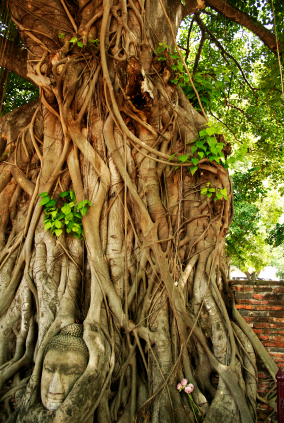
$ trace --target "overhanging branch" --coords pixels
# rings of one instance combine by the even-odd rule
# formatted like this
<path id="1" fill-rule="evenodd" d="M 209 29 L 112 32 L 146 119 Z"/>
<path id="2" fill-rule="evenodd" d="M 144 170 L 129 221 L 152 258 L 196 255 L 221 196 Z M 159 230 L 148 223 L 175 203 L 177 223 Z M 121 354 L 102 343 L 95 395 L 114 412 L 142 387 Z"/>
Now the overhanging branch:
<path id="1" fill-rule="evenodd" d="M 260 38 L 263 43 L 275 54 L 277 54 L 277 47 L 275 35 L 254 19 L 251 16 L 232 5 L 225 0 L 206 0 L 206 5 L 212 8 L 224 16 L 232 21 L 237 23 L 245 27 L 251 31 Z M 283 46 L 279 45 L 280 52 L 283 51 Z"/>

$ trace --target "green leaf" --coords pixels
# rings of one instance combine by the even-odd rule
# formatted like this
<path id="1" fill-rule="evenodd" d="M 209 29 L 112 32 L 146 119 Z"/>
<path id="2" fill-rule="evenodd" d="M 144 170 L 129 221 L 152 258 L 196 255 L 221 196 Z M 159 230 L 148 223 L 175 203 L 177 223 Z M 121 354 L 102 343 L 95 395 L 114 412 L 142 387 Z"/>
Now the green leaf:
<path id="1" fill-rule="evenodd" d="M 58 37 L 60 38 L 64 38 L 65 34 L 63 32 L 59 34 Z"/>
<path id="2" fill-rule="evenodd" d="M 82 238 L 81 237 L 81 235 L 77 233 L 72 234 L 78 239 Z"/>
<path id="3" fill-rule="evenodd" d="M 209 199 L 212 195 L 212 193 L 208 193 L 207 196 Z"/>
<path id="4" fill-rule="evenodd" d="M 78 39 L 79 38 L 72 37 L 74 38 L 71 38 L 69 42 L 72 43 L 77 43 Z"/>
<path id="5" fill-rule="evenodd" d="M 205 187 L 201 190 L 201 194 L 206 194 L 207 192 L 207 188 Z"/>
<path id="6" fill-rule="evenodd" d="M 210 187 L 209 192 L 213 192 L 211 193 L 215 192 L 215 188 L 211 188 Z"/>
<path id="7" fill-rule="evenodd" d="M 181 4 L 184 6 L 186 6 L 186 4 L 185 0 L 181 0 Z"/>
<path id="8" fill-rule="evenodd" d="M 79 208 L 77 209 L 81 209 L 84 205 L 84 201 L 81 201 L 79 202 L 77 207 Z"/>
<path id="9" fill-rule="evenodd" d="M 39 205 L 42 206 L 46 204 L 50 201 L 50 197 L 48 195 L 44 197 L 41 201 Z"/>
<path id="10" fill-rule="evenodd" d="M 83 43 L 82 42 L 78 42 L 77 45 L 82 48 L 83 48 Z"/>
<path id="11" fill-rule="evenodd" d="M 58 211 L 56 210 L 54 211 L 53 211 L 50 213 L 54 219 L 57 215 Z"/>
<path id="12" fill-rule="evenodd" d="M 198 158 L 192 158 L 191 161 L 195 166 L 198 164 L 199 160 Z"/>
<path id="13" fill-rule="evenodd" d="M 60 229 L 62 226 L 62 225 L 61 221 L 57 220 L 53 223 L 55 223 L 56 228 Z"/>
<path id="14" fill-rule="evenodd" d="M 63 192 L 60 194 L 61 199 L 62 198 L 63 198 L 69 195 L 69 192 L 67 191 Z"/>
<path id="15" fill-rule="evenodd" d="M 208 144 L 210 147 L 214 147 L 217 143 L 217 141 L 215 137 L 207 137 L 207 139 L 206 139 Z"/>
<path id="16" fill-rule="evenodd" d="M 192 154 L 194 154 L 195 150 L 196 151 L 198 147 L 197 145 L 193 145 L 195 146 L 191 147 Z"/>
<path id="17" fill-rule="evenodd" d="M 82 207 L 80 211 L 83 217 L 84 216 L 87 214 L 88 210 L 88 209 L 85 205 L 83 208 Z"/>
<path id="18" fill-rule="evenodd" d="M 57 229 L 54 231 L 57 237 L 59 237 L 63 231 L 61 230 L 63 229 Z"/>
<path id="19" fill-rule="evenodd" d="M 80 214 L 76 212 L 75 214 L 74 212 L 74 216 L 80 219 L 82 219 L 82 218 L 81 214 Z"/>
<path id="20" fill-rule="evenodd" d="M 206 130 L 205 130 L 208 135 L 210 136 L 214 134 L 215 132 L 216 131 L 214 127 L 208 127 L 210 128 L 206 128 Z"/>
<path id="21" fill-rule="evenodd" d="M 71 212 L 71 208 L 67 206 L 69 205 L 65 204 L 64 205 L 61 209 L 62 212 L 66 215 L 70 214 Z"/>
<path id="22" fill-rule="evenodd" d="M 71 231 L 74 225 L 74 221 L 72 221 L 67 224 L 67 229 Z"/>
<path id="23" fill-rule="evenodd" d="M 178 70 L 181 72 L 183 72 L 183 64 L 181 60 L 178 64 Z"/>
<path id="24" fill-rule="evenodd" d="M 183 155 L 179 156 L 179 160 L 182 162 L 186 162 L 188 160 L 189 154 L 185 154 L 187 155 Z"/>
<path id="25" fill-rule="evenodd" d="M 199 150 L 198 154 L 201 160 L 204 156 L 204 152 L 200 151 Z"/>
<path id="26" fill-rule="evenodd" d="M 49 201 L 45 206 L 47 208 L 49 208 L 55 205 L 56 205 L 56 200 L 52 199 L 54 200 Z"/>
<path id="27" fill-rule="evenodd" d="M 176 153 L 173 153 L 168 160 L 170 160 L 168 161 L 172 160 Z"/>
<path id="28" fill-rule="evenodd" d="M 196 144 L 197 147 L 202 148 L 204 145 L 204 141 L 197 141 Z"/>
<path id="29" fill-rule="evenodd" d="M 50 221 L 49 220 L 46 224 L 45 222 L 44 229 L 45 230 L 49 230 L 47 229 L 51 228 L 51 226 L 52 226 Z"/>
<path id="30" fill-rule="evenodd" d="M 207 135 L 207 132 L 205 128 L 204 130 L 200 131 L 199 134 L 200 137 L 203 137 Z"/>
<path id="31" fill-rule="evenodd" d="M 194 174 L 198 169 L 199 168 L 195 166 L 191 166 L 190 169 L 191 174 L 194 175 Z"/>
<path id="32" fill-rule="evenodd" d="M 45 197 L 49 194 L 46 192 L 42 192 L 44 193 L 39 194 L 39 197 Z"/>

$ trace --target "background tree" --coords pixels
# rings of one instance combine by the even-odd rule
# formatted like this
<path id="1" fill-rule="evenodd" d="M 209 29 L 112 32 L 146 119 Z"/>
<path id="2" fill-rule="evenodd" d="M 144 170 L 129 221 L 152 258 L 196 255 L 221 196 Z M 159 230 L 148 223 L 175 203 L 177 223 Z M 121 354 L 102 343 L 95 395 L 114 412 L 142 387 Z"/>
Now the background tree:
<path id="1" fill-rule="evenodd" d="M 283 201 L 278 190 L 272 189 L 266 181 L 266 187 L 262 184 L 251 184 L 250 176 L 254 169 L 245 172 L 235 171 L 233 175 L 234 197 L 234 204 L 235 214 L 226 239 L 226 248 L 227 258 L 232 266 L 237 266 L 240 270 L 246 274 L 249 279 L 255 279 L 264 268 L 271 263 L 273 252 L 267 238 L 268 234 L 279 220 L 283 213 Z"/>
<path id="2" fill-rule="evenodd" d="M 0 301 L 1 331 L 0 352 L 1 390 L 13 378 L 13 387 L 2 396 L 9 422 L 90 422 L 94 415 L 97 422 L 167 421 L 250 422 L 256 421 L 257 375 L 254 350 L 260 356 L 274 380 L 277 367 L 251 329 L 238 313 L 226 277 L 224 249 L 225 237 L 233 217 L 232 187 L 228 171 L 228 165 L 244 155 L 249 142 L 241 136 L 233 148 L 233 156 L 217 125 L 208 124 L 206 114 L 228 108 L 228 91 L 242 89 L 243 104 L 258 100 L 247 76 L 240 82 L 225 66 L 211 76 L 197 71 L 207 35 L 216 47 L 209 57 L 216 63 L 215 50 L 226 56 L 206 28 L 219 32 L 229 19 L 236 34 L 240 24 L 254 32 L 266 46 L 265 64 L 276 65 L 283 46 L 263 21 L 274 16 L 269 5 L 262 6 L 260 16 L 251 3 L 248 15 L 242 2 L 236 7 L 227 2 L 140 0 L 42 1 L 34 0 L 23 4 L 9 0 L 8 9 L 2 4 L 3 12 L 8 16 L 4 28 L 14 22 L 18 29 L 21 42 L 10 32 L 4 34 L 1 50 L 1 66 L 39 87 L 39 100 L 15 109 L 1 118 L 1 238 Z M 54 411 L 45 409 L 40 400 L 40 384 L 46 348 L 59 332 L 75 322 L 84 323 L 84 339 L 89 351 L 88 365 L 60 406 Z M 203 36 L 192 69 L 197 91 L 185 63 L 192 64 L 188 46 L 190 30 L 180 53 L 175 41 L 181 19 L 191 14 Z M 195 386 L 191 397 L 177 391 L 176 383 L 184 377 Z M 272 146 L 266 137 L 258 144 L 264 155 L 271 154 L 280 141 L 280 135 Z M 16 390 L 20 391 L 15 411 L 10 409 L 9 399 Z M 269 164 L 253 176 L 256 181 L 273 170 Z M 271 396 L 261 400 L 275 406 L 273 381 Z M 274 159 L 273 177 L 282 171 Z M 228 116 L 236 128 L 240 126 L 237 116 Z M 282 5 L 274 3 L 275 17 L 279 15 Z M 216 90 L 211 100 L 221 108 L 212 110 L 210 92 Z M 237 72 L 243 73 L 235 60 L 230 59 Z M 225 119 L 228 132 L 236 133 Z M 275 102 L 271 101 L 268 111 L 272 113 Z M 274 128 L 273 120 L 263 129 Z M 212 90 L 207 78 L 213 79 Z M 281 31 L 277 20 L 276 33 Z"/>

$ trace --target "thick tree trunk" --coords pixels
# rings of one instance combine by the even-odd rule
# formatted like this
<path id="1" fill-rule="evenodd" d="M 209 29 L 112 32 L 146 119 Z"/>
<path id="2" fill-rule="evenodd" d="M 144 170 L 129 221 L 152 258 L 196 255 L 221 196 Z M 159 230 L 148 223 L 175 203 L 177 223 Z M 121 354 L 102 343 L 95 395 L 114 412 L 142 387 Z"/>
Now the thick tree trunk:
<path id="1" fill-rule="evenodd" d="M 10 8 L 29 52 L 28 75 L 40 88 L 40 103 L 23 107 L 2 118 L 1 151 L 5 153 L 0 176 L 1 203 L 0 326 L 0 363 L 2 398 L 6 405 L 5 414 L 9 422 L 116 422 L 192 422 L 255 422 L 257 376 L 254 348 L 239 324 L 231 324 L 232 311 L 238 317 L 225 273 L 224 240 L 233 213 L 231 200 L 232 190 L 228 172 L 220 165 L 205 158 L 199 161 L 197 171 L 191 175 L 190 163 L 180 163 L 172 154 L 188 154 L 192 159 L 191 145 L 205 126 L 206 120 L 195 111 L 181 90 L 171 83 L 172 73 L 170 60 L 159 62 L 153 53 L 159 42 L 174 43 L 160 1 L 118 0 L 66 2 L 39 2 Z M 83 219 L 84 240 L 76 238 L 65 230 L 57 237 L 44 228 L 44 213 L 39 194 L 46 192 L 62 206 L 61 192 L 75 191 L 76 203 L 88 199 L 92 205 Z M 71 363 L 67 354 L 75 348 L 72 342 L 75 322 L 84 324 L 84 340 L 89 352 L 88 365 L 83 371 L 69 369 L 70 364 L 80 368 L 80 356 Z M 182 7 L 179 1 L 164 3 L 176 32 L 182 15 Z M 226 188 L 229 200 L 209 198 L 200 192 L 209 182 L 216 190 Z M 191 399 L 176 389 L 177 382 L 184 378 L 195 386 Z M 57 408 L 45 409 L 43 389 L 46 384 L 50 398 L 61 403 Z M 47 358 L 56 356 L 56 348 L 63 348 L 68 345 L 65 364 L 62 353 L 50 366 Z M 187 13 L 194 12 L 201 4 L 187 2 Z M 12 413 L 9 400 L 15 391 L 16 412 Z M 72 378 L 65 391 L 64 378 Z M 46 381 L 52 372 L 52 384 Z"/>

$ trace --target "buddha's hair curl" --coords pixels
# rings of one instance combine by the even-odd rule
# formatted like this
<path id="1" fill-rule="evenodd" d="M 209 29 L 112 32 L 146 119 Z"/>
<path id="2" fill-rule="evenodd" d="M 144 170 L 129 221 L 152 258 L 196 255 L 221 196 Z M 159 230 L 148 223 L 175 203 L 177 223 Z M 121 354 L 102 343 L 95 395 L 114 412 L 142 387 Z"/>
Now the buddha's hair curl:
<path id="1" fill-rule="evenodd" d="M 45 350 L 44 356 L 46 356 L 47 352 L 51 350 L 58 350 L 63 352 L 72 350 L 73 351 L 79 351 L 83 353 L 88 361 L 89 355 L 88 349 L 83 339 L 83 325 L 74 323 L 64 327 L 61 331 L 60 334 L 52 338 L 48 344 Z"/>

